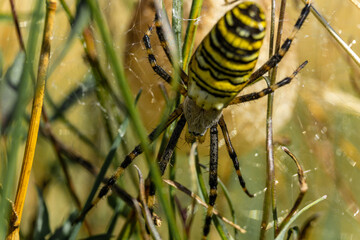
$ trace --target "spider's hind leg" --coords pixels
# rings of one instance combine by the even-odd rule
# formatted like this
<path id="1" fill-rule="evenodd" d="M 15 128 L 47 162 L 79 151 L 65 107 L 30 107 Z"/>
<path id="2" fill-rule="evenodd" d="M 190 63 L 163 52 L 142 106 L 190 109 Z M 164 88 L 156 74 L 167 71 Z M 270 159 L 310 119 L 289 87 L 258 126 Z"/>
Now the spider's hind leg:
<path id="1" fill-rule="evenodd" d="M 218 135 L 217 124 L 216 124 L 210 128 L 210 164 L 209 181 L 210 191 L 209 198 L 208 207 L 206 215 L 205 222 L 203 230 L 203 235 L 202 239 L 206 239 L 208 234 L 209 234 L 210 230 L 211 221 L 213 213 L 213 210 L 217 196 L 217 188 L 218 180 L 217 182 L 218 156 Z"/>

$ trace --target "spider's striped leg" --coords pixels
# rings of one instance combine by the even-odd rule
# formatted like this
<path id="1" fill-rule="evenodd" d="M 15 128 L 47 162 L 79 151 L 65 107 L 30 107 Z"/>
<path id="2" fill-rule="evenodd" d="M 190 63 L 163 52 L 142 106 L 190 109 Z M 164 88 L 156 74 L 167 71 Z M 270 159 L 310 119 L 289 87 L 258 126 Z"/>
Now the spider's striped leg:
<path id="1" fill-rule="evenodd" d="M 169 61 L 173 64 L 173 60 L 171 54 L 168 44 L 168 42 L 165 37 L 164 29 L 160 18 L 158 13 L 156 13 L 155 16 L 155 21 L 154 19 L 156 30 L 157 35 L 162 47 Z"/>
<path id="2" fill-rule="evenodd" d="M 118 179 L 122 174 L 126 168 L 130 165 L 135 158 L 144 151 L 139 143 L 134 149 L 131 153 L 127 155 L 123 161 L 99 192 L 97 197 L 91 204 L 88 208 L 84 210 L 84 211 L 78 219 L 82 219 L 103 197 L 107 195 L 110 190 L 115 184 Z M 152 142 L 173 122 L 183 113 L 182 107 L 181 103 L 170 115 L 166 122 L 157 126 L 148 136 L 149 141 Z"/>
<path id="3" fill-rule="evenodd" d="M 178 121 L 166 147 L 161 156 L 161 158 L 158 163 L 161 175 L 162 176 L 163 175 L 170 160 L 172 156 L 177 143 L 183 129 L 186 123 L 186 120 L 183 114 L 182 116 L 179 121 Z M 153 213 L 153 209 L 155 204 L 155 194 L 156 188 L 149 175 L 147 179 L 147 183 L 149 184 L 148 203 L 148 207 L 151 213 Z"/>
<path id="4" fill-rule="evenodd" d="M 281 61 L 284 56 L 288 51 L 297 33 L 303 24 L 309 13 L 311 7 L 310 0 L 306 0 L 306 4 L 302 10 L 300 15 L 296 22 L 292 31 L 290 35 L 283 43 L 278 51 L 264 64 L 252 74 L 249 78 L 247 85 L 249 85 L 255 82 L 256 81 L 267 72 L 274 67 Z"/>
<path id="5" fill-rule="evenodd" d="M 305 67 L 308 62 L 309 61 L 306 61 L 300 65 L 289 77 L 287 77 L 275 84 L 258 92 L 255 92 L 237 97 L 232 100 L 229 104 L 229 105 L 238 104 L 244 102 L 255 100 L 265 96 L 273 92 L 279 88 L 286 85 L 290 83 L 291 81 L 297 74 L 301 69 Z"/>
<path id="6" fill-rule="evenodd" d="M 202 239 L 206 239 L 208 234 L 209 234 L 210 230 L 211 221 L 213 213 L 213 210 L 217 196 L 217 183 L 218 185 L 217 179 L 218 157 L 218 135 L 217 124 L 216 124 L 210 128 L 210 162 L 209 183 L 210 187 L 209 202 L 203 230 L 203 235 Z"/>
<path id="7" fill-rule="evenodd" d="M 248 192 L 245 182 L 243 178 L 239 167 L 239 163 L 236 152 L 235 151 L 232 145 L 230 138 L 225 121 L 223 116 L 222 115 L 218 123 L 221 128 L 229 155 L 233 162 L 233 164 L 241 186 L 242 186 L 244 192 L 250 197 L 254 197 L 254 195 Z"/>
<path id="8" fill-rule="evenodd" d="M 153 68 L 154 72 L 170 84 L 172 84 L 173 79 L 162 67 L 157 64 L 156 59 L 151 46 L 150 39 L 151 34 L 152 30 L 153 27 L 151 26 L 144 35 L 143 40 L 145 47 L 147 51 L 148 59 L 152 68 Z M 178 85 L 178 89 L 181 94 L 185 96 L 187 95 L 187 91 L 186 91 L 184 83 L 179 83 Z"/>
<path id="9" fill-rule="evenodd" d="M 167 56 L 167 57 L 174 67 L 174 63 L 171 54 L 168 44 L 168 42 L 165 37 L 164 28 L 163 28 L 161 20 L 158 14 L 156 12 L 155 17 L 155 22 L 156 32 L 159 40 L 164 51 Z M 180 76 L 185 85 L 187 85 L 188 81 L 188 75 L 183 71 L 181 67 L 178 67 L 178 71 L 180 72 Z"/>

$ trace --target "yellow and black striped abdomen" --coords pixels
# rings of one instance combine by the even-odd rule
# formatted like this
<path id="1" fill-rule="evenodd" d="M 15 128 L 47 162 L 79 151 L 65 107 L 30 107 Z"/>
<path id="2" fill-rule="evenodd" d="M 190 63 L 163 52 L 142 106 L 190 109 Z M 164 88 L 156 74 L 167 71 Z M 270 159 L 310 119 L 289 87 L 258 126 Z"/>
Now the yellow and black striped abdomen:
<path id="1" fill-rule="evenodd" d="M 198 106 L 206 110 L 213 109 L 220 110 L 228 104 L 244 87 L 255 66 L 265 33 L 265 29 L 266 23 L 263 11 L 253 2 L 244 2 L 239 4 L 223 16 L 204 39 L 199 46 L 192 57 L 189 67 L 189 74 L 188 93 L 189 97 L 195 101 Z"/>

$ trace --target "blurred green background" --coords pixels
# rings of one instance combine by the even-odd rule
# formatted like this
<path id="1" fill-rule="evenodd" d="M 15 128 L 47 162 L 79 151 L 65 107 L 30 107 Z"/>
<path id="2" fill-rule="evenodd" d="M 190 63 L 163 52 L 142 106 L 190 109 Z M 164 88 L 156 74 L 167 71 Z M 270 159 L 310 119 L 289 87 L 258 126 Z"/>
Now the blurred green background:
<path id="1" fill-rule="evenodd" d="M 359 143 L 360 105 L 359 68 L 319 22 L 310 14 L 287 55 L 279 65 L 277 80 L 291 74 L 305 59 L 310 62 L 299 74 L 290 86 L 286 86 L 275 94 L 274 122 L 277 209 L 280 220 L 289 212 L 299 192 L 297 170 L 291 159 L 281 150 L 280 145 L 286 145 L 297 157 L 303 166 L 309 188 L 300 208 L 325 195 L 327 199 L 316 205 L 299 217 L 293 225 L 301 227 L 314 213 L 319 215 L 306 239 L 358 239 L 360 235 L 359 203 L 360 199 Z M 49 136 L 39 135 L 35 158 L 20 231 L 24 239 L 31 239 L 38 214 L 39 200 L 36 188 L 41 189 L 48 212 L 51 232 L 63 225 L 70 214 L 84 204 L 93 185 L 95 177 L 75 160 L 83 159 L 89 161 L 97 172 L 102 165 L 120 126 L 125 126 L 126 132 L 109 170 L 105 176 L 109 176 L 124 157 L 139 141 L 130 124 L 123 124 L 128 114 L 113 99 L 123 100 L 104 48 L 104 44 L 97 25 L 90 21 L 89 29 L 93 32 L 101 69 L 108 80 L 107 85 L 98 81 L 91 70 L 78 34 L 71 31 L 69 20 L 62 5 L 58 2 L 52 42 L 50 69 L 46 90 L 45 108 L 50 120 L 48 126 L 59 143 L 74 155 L 58 154 Z M 241 169 L 249 190 L 258 195 L 252 200 L 242 192 L 220 133 L 219 177 L 227 187 L 236 212 L 236 223 L 248 231 L 239 239 L 259 239 L 266 175 L 265 128 L 266 118 L 266 98 L 258 101 L 230 107 L 224 111 L 225 117 L 234 146 L 239 156 Z M 113 47 L 122 60 L 128 82 L 134 97 L 142 90 L 137 106 L 142 121 L 149 133 L 164 118 L 166 105 L 160 86 L 162 80 L 151 71 L 141 39 L 155 16 L 152 1 L 99 1 L 101 11 L 112 36 Z M 11 14 L 9 1 L 1 1 L 0 5 L 1 133 L 0 149 L 2 185 L 10 189 L 7 197 L 13 201 L 22 158 L 33 89 L 32 77 L 23 91 L 25 98 L 19 126 L 10 120 L 21 92 L 18 86 L 22 63 L 19 46 Z M 355 52 L 359 54 L 360 10 L 352 1 L 319 0 L 312 2 L 340 36 Z M 15 4 L 23 37 L 27 47 L 33 45 L 34 53 L 28 51 L 35 74 L 39 55 L 45 7 L 37 8 L 38 1 L 17 0 Z M 114 215 L 114 209 L 104 199 L 87 216 L 77 238 L 84 238 L 105 233 Z M 177 146 L 175 170 L 176 180 L 194 192 L 199 192 L 189 157 L 190 147 L 182 135 Z M 196 46 L 220 16 L 228 9 L 222 1 L 207 1 L 203 6 L 196 39 Z M 303 5 L 302 1 L 287 1 L 283 38 L 289 35 Z M 136 199 L 138 193 L 138 182 L 134 167 L 130 166 L 118 184 Z M 206 210 L 198 204 L 194 210 L 195 218 L 191 225 L 189 239 L 199 239 Z M 158 62 L 168 71 L 172 70 L 154 33 L 152 41 Z M 120 212 L 112 233 L 115 240 L 124 226 L 129 209 L 125 207 Z M 219 190 L 216 206 L 223 216 L 232 219 L 223 191 Z M 157 204 L 155 211 L 164 221 L 158 230 L 164 239 L 168 238 L 168 228 L 161 204 Z M 178 190 L 174 191 L 183 209 L 190 211 L 193 200 Z M 199 146 L 200 162 L 208 167 L 209 141 Z M 143 157 L 139 156 L 135 162 L 145 176 L 149 173 Z M 188 14 L 191 2 L 184 1 L 183 30 L 189 21 Z M 82 7 L 75 1 L 66 1 L 72 14 Z M 261 82 L 243 92 L 249 92 L 264 88 L 265 84 Z M 258 66 L 268 58 L 268 52 L 265 45 Z M 270 1 L 261 1 L 270 20 Z M 81 30 L 91 18 L 82 14 Z M 182 233 L 183 227 L 177 210 L 177 225 Z M 211 239 L 218 239 L 219 235 L 212 226 Z M 16 160 L 15 169 L 9 169 L 11 158 Z M 171 1 L 165 1 L 169 15 L 171 13 Z M 154 153 L 159 148 L 161 140 L 154 143 Z M 166 88 L 171 98 L 175 96 L 170 87 Z M 18 135 L 14 135 L 14 126 L 18 126 Z M 131 237 L 139 238 L 138 232 Z M 269 230 L 268 239 L 273 239 Z M 164 178 L 168 178 L 169 167 Z M 208 175 L 205 170 L 205 183 Z M 32 24 L 36 32 L 31 31 Z M 164 183 L 164 190 L 169 190 Z"/>

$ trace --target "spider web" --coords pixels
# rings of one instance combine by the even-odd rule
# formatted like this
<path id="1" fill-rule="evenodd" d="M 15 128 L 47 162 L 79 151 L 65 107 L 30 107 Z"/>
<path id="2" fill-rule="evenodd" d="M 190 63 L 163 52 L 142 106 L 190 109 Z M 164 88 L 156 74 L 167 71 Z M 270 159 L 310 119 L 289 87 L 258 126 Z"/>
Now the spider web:
<path id="1" fill-rule="evenodd" d="M 310 63 L 299 75 L 291 85 L 279 90 L 275 95 L 274 130 L 275 141 L 289 147 L 304 167 L 309 189 L 302 206 L 324 195 L 329 195 L 328 200 L 315 208 L 295 222 L 300 227 L 311 214 L 320 212 L 320 217 L 309 239 L 355 239 L 359 234 L 359 187 L 356 183 L 359 178 L 359 160 L 360 155 L 358 130 L 360 110 L 359 93 L 352 84 L 359 76 L 358 67 L 353 64 L 315 19 L 310 17 L 296 39 L 289 53 L 279 67 L 278 80 L 290 74 L 303 60 L 308 59 Z M 74 133 L 68 124 L 56 119 L 51 123 L 51 128 L 60 140 L 84 158 L 91 159 L 100 167 L 109 147 L 103 119 L 108 119 L 115 125 L 109 130 L 116 134 L 118 124 L 125 116 L 106 94 L 102 103 L 96 96 L 105 92 L 97 87 L 88 65 L 83 58 L 84 54 L 81 42 L 75 40 L 65 57 L 49 77 L 47 84 L 47 94 L 58 107 L 67 99 L 73 99 L 74 103 L 65 112 L 65 118 L 80 132 Z M 235 200 L 238 223 L 248 231 L 246 238 L 253 239 L 257 237 L 262 213 L 262 202 L 266 177 L 265 145 L 266 98 L 258 101 L 231 107 L 225 110 L 224 114 L 233 143 L 239 157 L 241 168 L 249 190 L 258 194 L 255 199 L 248 199 L 240 188 L 222 138 L 220 144 L 219 175 L 230 191 L 230 197 Z M 106 19 L 113 38 L 113 46 L 123 60 L 127 78 L 134 95 L 143 88 L 137 107 L 149 132 L 160 122 L 166 102 L 158 85 L 164 82 L 151 70 L 141 38 L 154 18 L 154 12 L 147 0 L 131 6 L 126 1 L 107 1 L 101 4 L 101 9 Z M 74 205 L 64 189 L 64 179 L 51 146 L 46 138 L 40 138 L 36 155 L 33 181 L 40 185 L 47 179 L 52 180 L 46 199 L 50 214 L 51 228 L 55 229 L 70 213 Z M 351 46 L 354 51 L 360 53 L 358 39 L 360 27 L 354 23 L 360 22 L 358 11 L 349 1 L 319 1 L 314 5 L 321 10 L 331 24 Z M 288 213 L 299 192 L 295 165 L 275 144 L 277 201 L 280 219 Z M 13 26 L 6 22 L 1 22 L 5 27 L 0 47 L 4 57 L 3 69 L 7 70 L 18 52 Z M 196 46 L 226 9 L 218 5 L 207 4 L 202 10 Z M 179 159 L 176 166 L 177 181 L 190 188 L 188 154 L 190 148 L 182 136 L 177 146 Z M 101 65 L 115 90 L 121 99 L 111 67 L 107 62 L 102 40 L 95 25 L 91 26 L 101 61 Z M 65 24 L 55 24 L 51 60 L 56 59 L 69 36 L 69 26 Z M 80 168 L 71 166 L 70 173 L 76 176 L 76 190 L 86 197 L 88 190 L 84 188 L 94 179 Z M 172 70 L 154 33 L 151 41 L 159 64 L 169 72 Z M 300 10 L 294 6 L 288 6 L 286 14 L 286 24 L 283 36 L 288 36 Z M 25 207 L 28 211 L 24 213 L 24 219 L 32 219 L 36 204 L 35 189 L 32 185 Z M 5 117 L 12 108 L 3 106 L 10 103 L 10 90 L 1 83 L 1 115 Z M 223 192 L 219 191 L 216 208 L 226 216 L 230 216 Z M 107 219 L 111 211 L 102 204 L 93 214 L 100 219 Z M 209 142 L 205 142 L 199 149 L 202 163 L 207 166 Z M 130 130 L 124 145 L 130 151 L 137 143 L 137 139 Z M 21 29 L 27 34 L 30 19 L 21 15 Z M 107 222 L 98 221 L 93 227 L 95 233 L 102 232 Z M 244 90 L 243 94 L 264 88 L 265 84 L 261 82 L 255 86 Z M 96 150 L 82 141 L 79 134 L 84 135 L 96 145 Z M 68 22 L 60 7 L 56 22 Z M 268 47 L 264 46 L 259 65 L 268 58 Z M 120 149 L 115 162 L 121 161 L 128 151 Z M 47 99 L 46 106 L 52 115 L 56 113 Z M 124 182 L 136 182 L 126 172 Z M 178 193 L 180 199 L 190 204 L 192 200 Z M 143 167 L 144 175 L 146 170 L 141 157 L 135 162 Z M 27 3 L 22 11 L 31 11 L 32 3 Z M 32 227 L 26 223 L 22 231 L 27 232 Z M 170 97 L 174 95 L 170 88 L 164 84 Z M 138 192 L 133 184 L 134 189 L 128 191 L 134 195 Z M 203 218 L 199 217 L 196 224 L 202 225 Z M 81 89 L 78 94 L 70 94 L 77 88 Z M 185 2 L 185 10 L 191 3 Z M 265 45 L 270 41 L 267 35 Z M 8 9 L 2 5 L 4 11 Z"/>

